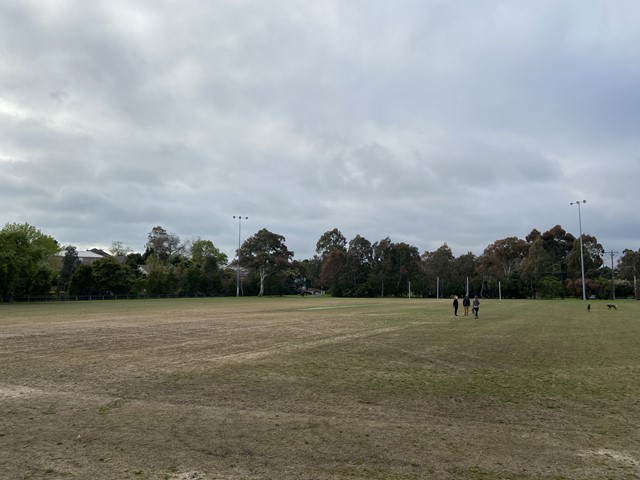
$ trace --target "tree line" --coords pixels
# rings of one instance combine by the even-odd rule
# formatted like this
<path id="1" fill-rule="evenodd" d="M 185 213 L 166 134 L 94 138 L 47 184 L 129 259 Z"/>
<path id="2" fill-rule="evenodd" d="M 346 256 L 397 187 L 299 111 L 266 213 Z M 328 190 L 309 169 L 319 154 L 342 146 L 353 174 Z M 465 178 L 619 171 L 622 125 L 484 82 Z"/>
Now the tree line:
<path id="1" fill-rule="evenodd" d="M 11 223 L 0 230 L 0 298 L 5 302 L 36 295 L 87 296 L 98 295 L 193 295 L 214 296 L 234 295 L 239 291 L 244 295 L 281 295 L 326 292 L 335 296 L 358 297 L 412 296 L 429 297 L 447 297 L 469 293 L 484 297 L 533 298 L 582 297 L 580 241 L 558 225 L 542 233 L 535 229 L 523 239 L 510 237 L 494 241 L 479 256 L 470 252 L 456 257 L 446 243 L 434 251 L 419 252 L 418 248 L 403 242 L 395 243 L 387 237 L 373 243 L 359 235 L 348 241 L 337 228 L 323 233 L 316 244 L 316 254 L 310 259 L 293 260 L 294 253 L 287 248 L 284 236 L 262 229 L 244 241 L 232 261 L 209 240 L 198 238 L 183 241 L 160 226 L 152 227 L 143 253 L 137 253 L 117 240 L 113 242 L 108 255 L 90 263 L 82 263 L 75 245 L 61 246 L 55 239 L 29 224 Z M 613 269 L 604 260 L 604 249 L 594 236 L 585 234 L 582 238 L 586 294 L 600 298 L 637 296 L 635 281 L 640 265 L 640 251 L 624 250 Z"/>

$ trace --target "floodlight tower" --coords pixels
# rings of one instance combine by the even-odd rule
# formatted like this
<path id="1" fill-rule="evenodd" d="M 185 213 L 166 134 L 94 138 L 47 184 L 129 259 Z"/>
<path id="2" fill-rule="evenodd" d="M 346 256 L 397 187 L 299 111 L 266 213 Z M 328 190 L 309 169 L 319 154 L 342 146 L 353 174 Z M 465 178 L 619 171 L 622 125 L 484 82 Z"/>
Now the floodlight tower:
<path id="1" fill-rule="evenodd" d="M 581 260 L 582 287 L 583 301 L 586 301 L 586 291 L 585 278 L 584 261 L 583 248 L 582 235 L 581 216 L 581 212 L 580 205 L 586 203 L 586 199 L 581 201 L 579 199 L 578 201 L 569 203 L 572 205 L 577 205 L 579 213 L 579 229 L 580 235 L 579 240 Z"/>
<path id="2" fill-rule="evenodd" d="M 241 236 L 241 223 L 242 219 L 249 219 L 245 216 L 238 216 L 234 215 L 233 218 L 238 220 L 239 227 L 238 234 L 238 240 L 237 263 L 236 267 L 237 275 L 237 289 L 236 296 L 239 297 L 240 295 L 240 258 Z"/>

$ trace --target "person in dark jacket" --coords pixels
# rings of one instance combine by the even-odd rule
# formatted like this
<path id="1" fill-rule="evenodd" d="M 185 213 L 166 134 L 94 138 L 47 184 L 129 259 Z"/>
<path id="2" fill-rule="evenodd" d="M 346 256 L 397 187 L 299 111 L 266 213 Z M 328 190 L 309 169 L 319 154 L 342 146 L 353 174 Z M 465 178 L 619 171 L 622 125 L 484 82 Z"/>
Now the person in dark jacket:
<path id="1" fill-rule="evenodd" d="M 469 314 L 469 310 L 471 303 L 468 293 L 463 299 L 463 306 L 464 316 L 468 316 Z"/>
<path id="2" fill-rule="evenodd" d="M 454 311 L 454 315 L 457 316 L 458 306 L 459 305 L 458 300 L 458 296 L 456 295 L 454 295 L 453 305 Z"/>

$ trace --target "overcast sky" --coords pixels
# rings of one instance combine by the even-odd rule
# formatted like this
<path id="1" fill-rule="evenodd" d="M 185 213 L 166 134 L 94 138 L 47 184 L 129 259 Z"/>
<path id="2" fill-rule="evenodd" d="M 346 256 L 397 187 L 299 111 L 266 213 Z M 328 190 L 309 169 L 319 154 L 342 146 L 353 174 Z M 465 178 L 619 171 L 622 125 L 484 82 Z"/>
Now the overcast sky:
<path id="1" fill-rule="evenodd" d="M 243 239 L 263 228 L 284 236 L 296 259 L 312 258 L 320 235 L 337 227 L 349 241 L 358 234 L 373 242 L 387 237 L 431 252 L 446 242 L 457 256 L 470 252 L 479 254 L 493 241 L 511 236 L 523 238 L 534 228 L 543 232 L 558 224 L 578 237 L 578 209 L 569 202 L 587 199 L 581 208 L 583 233 L 595 235 L 606 250 L 639 249 L 640 117 L 640 3 L 636 0 L 513 0 L 281 0 L 91 0 L 0 0 L 0 223 L 28 222 L 67 246 L 109 248 L 114 240 L 142 253 L 150 230 L 158 224 L 184 240 L 196 237 L 211 240 L 232 259 L 238 240 L 238 221 L 232 215 L 249 216 L 242 224 Z"/>

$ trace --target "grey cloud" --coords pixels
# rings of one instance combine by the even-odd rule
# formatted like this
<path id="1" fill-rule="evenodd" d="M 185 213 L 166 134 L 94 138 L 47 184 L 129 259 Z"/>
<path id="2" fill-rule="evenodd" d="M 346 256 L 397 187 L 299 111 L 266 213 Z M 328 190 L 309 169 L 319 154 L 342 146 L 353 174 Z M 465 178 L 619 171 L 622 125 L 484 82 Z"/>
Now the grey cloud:
<path id="1" fill-rule="evenodd" d="M 63 243 L 123 242 L 141 250 L 149 230 L 157 223 L 182 236 L 210 238 L 232 256 L 238 236 L 232 214 L 250 215 L 246 233 L 266 227 L 286 236 L 297 256 L 310 256 L 321 233 L 338 226 L 350 239 L 359 233 L 373 242 L 387 236 L 433 250 L 446 240 L 457 254 L 481 250 L 493 240 L 575 222 L 568 201 L 588 196 L 595 235 L 600 229 L 611 243 L 633 240 L 633 194 L 638 176 L 638 54 L 640 35 L 633 22 L 640 10 L 635 2 L 620 2 L 614 10 L 593 2 L 545 0 L 529 4 L 421 1 L 394 3 L 361 1 L 294 4 L 287 2 L 71 2 L 54 6 L 44 2 L 0 4 L 0 203 L 6 206 L 5 221 L 26 220 L 64 236 Z"/>

